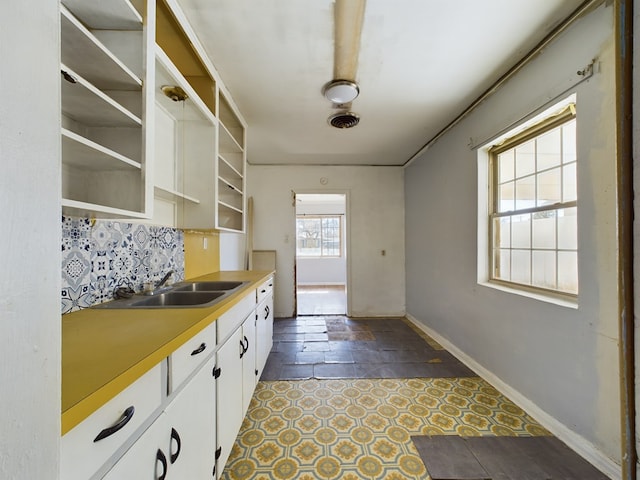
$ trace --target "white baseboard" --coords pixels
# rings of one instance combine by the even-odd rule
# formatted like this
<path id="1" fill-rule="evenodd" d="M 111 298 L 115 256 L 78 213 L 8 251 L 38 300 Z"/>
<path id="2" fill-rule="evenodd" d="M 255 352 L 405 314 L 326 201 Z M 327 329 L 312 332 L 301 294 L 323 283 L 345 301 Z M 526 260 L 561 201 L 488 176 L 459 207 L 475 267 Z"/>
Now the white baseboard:
<path id="1" fill-rule="evenodd" d="M 421 323 L 414 317 L 407 313 L 406 318 L 445 348 L 450 353 L 480 376 L 491 384 L 538 421 L 542 425 L 572 449 L 613 480 L 621 479 L 621 467 L 589 441 L 573 431 L 554 417 L 550 415 L 518 391 L 512 387 L 458 348 L 448 340 L 429 327 Z"/>

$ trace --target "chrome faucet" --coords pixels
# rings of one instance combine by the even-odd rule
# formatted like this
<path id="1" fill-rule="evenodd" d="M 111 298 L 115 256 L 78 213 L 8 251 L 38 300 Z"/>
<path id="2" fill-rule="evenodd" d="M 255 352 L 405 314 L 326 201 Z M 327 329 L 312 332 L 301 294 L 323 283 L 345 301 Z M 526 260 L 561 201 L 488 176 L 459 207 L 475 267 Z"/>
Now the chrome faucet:
<path id="1" fill-rule="evenodd" d="M 169 287 L 163 287 L 168 280 L 174 272 L 173 270 L 169 270 L 163 277 L 155 286 L 151 282 L 151 288 L 145 287 L 145 290 L 143 291 L 143 295 L 154 295 L 162 292 L 168 289 Z"/>

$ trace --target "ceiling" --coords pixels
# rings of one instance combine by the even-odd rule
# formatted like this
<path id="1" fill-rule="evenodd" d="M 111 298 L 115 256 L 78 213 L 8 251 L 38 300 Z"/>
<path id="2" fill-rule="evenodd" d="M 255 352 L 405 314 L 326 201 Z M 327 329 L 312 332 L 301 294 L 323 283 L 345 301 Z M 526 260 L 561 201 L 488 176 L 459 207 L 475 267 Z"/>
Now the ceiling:
<path id="1" fill-rule="evenodd" d="M 580 4 L 582 0 L 462 0 L 453 2 L 440 0 L 367 0 L 363 23 L 357 74 L 360 93 L 350 109 L 361 117 L 359 125 L 350 129 L 337 129 L 328 125 L 327 118 L 337 110 L 322 95 L 322 86 L 332 79 L 334 47 L 334 0 L 178 0 L 248 124 L 247 155 L 250 164 L 354 165 L 403 165 L 440 130 L 460 113 Z"/>

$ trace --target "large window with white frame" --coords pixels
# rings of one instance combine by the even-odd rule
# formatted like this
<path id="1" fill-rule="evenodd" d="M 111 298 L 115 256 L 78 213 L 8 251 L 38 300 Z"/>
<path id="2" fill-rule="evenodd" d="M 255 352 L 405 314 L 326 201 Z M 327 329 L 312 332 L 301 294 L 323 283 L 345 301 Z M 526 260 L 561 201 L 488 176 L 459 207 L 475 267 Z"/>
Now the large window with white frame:
<path id="1" fill-rule="evenodd" d="M 296 243 L 297 245 L 297 255 L 305 257 L 340 257 L 342 254 L 342 215 L 299 215 L 296 217 L 297 235 Z"/>
<path id="2" fill-rule="evenodd" d="M 575 105 L 571 104 L 561 112 L 539 123 L 493 147 L 489 151 L 491 185 L 489 214 L 490 280 L 518 287 L 575 296 L 578 292 L 577 185 L 576 177 L 577 161 Z"/>

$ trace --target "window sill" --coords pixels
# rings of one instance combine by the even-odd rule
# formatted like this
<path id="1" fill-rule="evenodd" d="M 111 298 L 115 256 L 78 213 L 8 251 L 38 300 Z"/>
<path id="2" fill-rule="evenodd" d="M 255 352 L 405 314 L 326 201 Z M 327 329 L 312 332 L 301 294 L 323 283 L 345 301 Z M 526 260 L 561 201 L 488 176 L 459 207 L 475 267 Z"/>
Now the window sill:
<path id="1" fill-rule="evenodd" d="M 484 281 L 482 282 L 478 282 L 479 285 L 509 293 L 522 296 L 568 308 L 578 309 L 578 300 L 565 297 L 550 295 L 513 287 L 502 284 L 489 281 Z"/>

